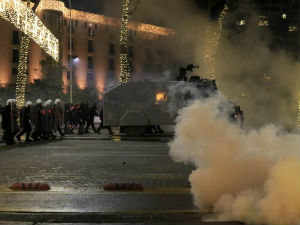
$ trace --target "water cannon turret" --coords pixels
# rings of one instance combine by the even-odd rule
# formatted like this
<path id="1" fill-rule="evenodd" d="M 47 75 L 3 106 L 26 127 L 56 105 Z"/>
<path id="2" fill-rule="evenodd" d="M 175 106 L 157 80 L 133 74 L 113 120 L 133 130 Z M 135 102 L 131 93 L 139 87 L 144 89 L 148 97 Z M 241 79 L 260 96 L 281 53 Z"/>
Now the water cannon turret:
<path id="1" fill-rule="evenodd" d="M 188 71 L 193 72 L 194 68 L 195 69 L 200 67 L 197 65 L 196 66 L 192 64 L 189 64 L 185 67 L 180 67 L 179 70 L 179 76 L 177 77 L 177 81 L 187 81 L 187 77 L 186 75 Z"/>
<path id="2" fill-rule="evenodd" d="M 189 71 L 193 72 L 193 69 L 197 69 L 200 67 L 198 65 L 194 66 L 196 65 L 190 64 L 186 66 L 186 70 Z"/>

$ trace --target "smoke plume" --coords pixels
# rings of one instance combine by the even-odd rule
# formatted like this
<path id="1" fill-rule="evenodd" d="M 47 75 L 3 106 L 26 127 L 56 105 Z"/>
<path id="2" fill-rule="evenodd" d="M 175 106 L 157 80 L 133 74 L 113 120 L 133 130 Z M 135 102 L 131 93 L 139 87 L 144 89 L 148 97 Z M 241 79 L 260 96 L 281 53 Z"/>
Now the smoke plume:
<path id="1" fill-rule="evenodd" d="M 206 220 L 235 220 L 253 224 L 260 224 L 295 225 L 300 223 L 300 159 L 299 155 L 300 135 L 285 133 L 272 125 L 265 126 L 259 129 L 246 131 L 240 128 L 228 120 L 228 114 L 220 111 L 220 105 L 227 104 L 225 98 L 220 95 L 206 100 L 198 100 L 188 107 L 182 109 L 179 113 L 175 130 L 175 138 L 170 144 L 170 154 L 176 161 L 194 164 L 197 169 L 193 171 L 189 178 L 192 187 L 191 191 L 194 197 L 195 203 L 201 210 L 212 210 L 215 216 Z"/>
<path id="2" fill-rule="evenodd" d="M 221 91 L 240 106 L 245 112 L 246 125 L 257 128 L 270 123 L 289 129 L 295 128 L 297 120 L 297 112 L 299 97 L 300 81 L 299 83 L 300 65 L 293 55 L 277 47 L 279 44 L 279 36 L 267 28 L 258 26 L 260 18 L 251 5 L 247 4 L 239 7 L 236 11 L 232 11 L 225 17 L 224 26 L 227 27 L 223 32 L 216 57 L 216 80 Z M 239 14 L 246 15 L 244 18 L 246 26 L 236 26 L 235 30 L 227 24 L 236 24 L 237 19 Z"/>

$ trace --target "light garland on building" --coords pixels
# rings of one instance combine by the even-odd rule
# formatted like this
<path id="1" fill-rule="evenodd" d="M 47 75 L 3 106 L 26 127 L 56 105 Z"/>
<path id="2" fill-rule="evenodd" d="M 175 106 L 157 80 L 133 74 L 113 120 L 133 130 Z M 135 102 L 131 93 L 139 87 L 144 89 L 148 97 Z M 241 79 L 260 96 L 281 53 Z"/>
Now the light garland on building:
<path id="1" fill-rule="evenodd" d="M 27 4 L 21 1 L 23 0 L 0 0 L 0 17 L 1 17 L 12 24 L 21 31 L 36 42 L 40 47 L 56 61 L 60 60 L 59 59 L 59 41 L 35 14 L 30 8 L 25 5 Z"/>
<path id="2" fill-rule="evenodd" d="M 299 99 L 298 113 L 297 127 L 299 130 L 300 128 L 300 101 Z"/>
<path id="3" fill-rule="evenodd" d="M 18 107 L 23 107 L 25 104 L 25 99 L 27 80 L 27 73 L 28 65 L 27 67 L 28 60 L 28 56 L 30 39 L 27 35 L 23 34 L 22 34 L 20 50 L 19 59 L 18 72 L 17 76 L 16 89 L 16 99 Z"/>
<path id="4" fill-rule="evenodd" d="M 224 19 L 228 12 L 228 7 L 226 3 L 218 19 L 216 29 L 214 33 L 211 25 L 209 25 L 206 31 L 206 47 L 207 47 L 205 51 L 204 60 L 207 66 L 206 76 L 210 79 L 215 79 L 216 56 L 217 54 L 220 40 L 223 29 L 223 23 Z"/>
<path id="5" fill-rule="evenodd" d="M 71 9 L 72 17 L 72 19 L 86 22 L 106 25 L 111 26 L 120 27 L 122 22 L 118 19 L 101 15 Z M 136 22 L 133 22 L 133 21 L 128 23 L 128 27 L 130 30 L 134 30 L 142 32 L 155 34 L 168 37 L 173 36 L 175 35 L 175 31 L 167 28 Z M 65 7 L 64 3 L 60 1 L 54 0 L 45 0 L 41 1 L 37 9 L 38 12 L 45 10 L 57 10 L 62 12 L 65 18 L 69 18 L 69 9 Z"/>
<path id="6" fill-rule="evenodd" d="M 130 15 L 129 14 L 129 8 L 130 0 L 123 0 L 122 3 L 123 3 L 122 16 L 120 40 L 120 76 L 119 81 L 122 83 L 126 83 L 129 81 L 130 77 L 130 68 L 127 57 L 128 41 L 128 23 Z"/>

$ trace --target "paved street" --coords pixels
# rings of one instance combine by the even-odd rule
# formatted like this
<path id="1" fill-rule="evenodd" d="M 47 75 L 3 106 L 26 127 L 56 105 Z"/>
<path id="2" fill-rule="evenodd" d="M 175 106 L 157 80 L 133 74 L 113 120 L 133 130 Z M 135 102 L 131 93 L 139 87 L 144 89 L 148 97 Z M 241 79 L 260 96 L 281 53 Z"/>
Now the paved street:
<path id="1" fill-rule="evenodd" d="M 55 217 L 63 213 L 65 219 L 52 221 L 61 222 L 74 221 L 74 215 L 81 213 L 91 213 L 82 215 L 79 221 L 84 222 L 97 222 L 101 221 L 114 222 L 122 222 L 127 217 L 128 221 L 137 222 L 160 221 L 160 218 L 166 217 L 175 219 L 180 218 L 198 217 L 200 222 L 202 215 L 194 206 L 189 186 L 188 175 L 193 167 L 174 162 L 169 158 L 167 143 L 171 137 L 162 137 L 126 138 L 126 137 L 91 134 L 83 136 L 69 135 L 66 139 L 27 145 L 21 144 L 12 147 L 0 146 L 0 169 L 1 173 L 0 180 L 0 210 L 6 214 L 0 215 L 0 221 L 15 216 L 19 222 L 23 219 L 19 215 L 6 213 L 28 213 L 54 213 Z M 8 187 L 15 182 L 48 182 L 52 189 L 47 192 L 37 192 L 11 191 Z M 145 190 L 141 192 L 130 192 L 126 191 L 112 192 L 104 191 L 101 185 L 112 182 L 121 182 L 140 183 L 144 185 Z M 50 219 L 44 220 L 40 217 L 37 221 L 46 222 Z M 90 221 L 91 216 L 98 219 Z M 107 215 L 111 215 L 111 219 L 107 219 Z M 118 220 L 113 216 L 118 215 Z"/>

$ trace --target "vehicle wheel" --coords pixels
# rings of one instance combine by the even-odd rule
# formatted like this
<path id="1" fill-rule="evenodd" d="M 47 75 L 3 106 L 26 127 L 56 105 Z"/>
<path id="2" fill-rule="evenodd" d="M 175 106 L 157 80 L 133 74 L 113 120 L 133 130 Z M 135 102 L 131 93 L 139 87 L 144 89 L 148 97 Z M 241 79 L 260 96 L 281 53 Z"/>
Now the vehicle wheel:
<path id="1" fill-rule="evenodd" d="M 126 126 L 128 127 L 124 127 L 124 131 L 128 136 L 135 137 L 142 136 L 144 134 L 146 127 L 142 126 Z"/>

